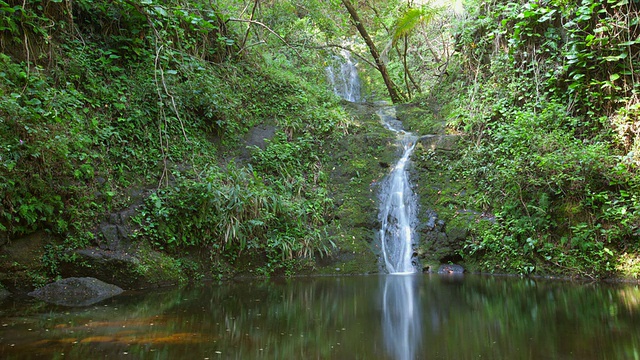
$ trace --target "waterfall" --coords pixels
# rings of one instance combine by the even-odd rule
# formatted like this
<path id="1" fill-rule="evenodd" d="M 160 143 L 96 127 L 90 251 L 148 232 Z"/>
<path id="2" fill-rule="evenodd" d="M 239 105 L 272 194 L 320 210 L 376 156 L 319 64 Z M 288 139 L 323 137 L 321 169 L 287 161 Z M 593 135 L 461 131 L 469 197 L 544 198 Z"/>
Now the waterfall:
<path id="1" fill-rule="evenodd" d="M 417 209 L 416 198 L 411 188 L 408 177 L 407 165 L 418 138 L 409 132 L 404 132 L 401 122 L 395 117 L 395 108 L 391 106 L 385 106 L 378 111 L 378 115 L 387 128 L 397 134 L 397 141 L 403 150 L 402 156 L 392 169 L 391 173 L 383 180 L 380 196 L 381 203 L 379 217 L 381 224 L 379 235 L 382 256 L 386 270 L 391 274 L 416 273 L 416 268 L 412 262 L 414 239 L 414 226 L 417 221 Z"/>
<path id="2" fill-rule="evenodd" d="M 333 57 L 330 65 L 326 67 L 327 78 L 332 87 L 335 94 L 351 102 L 357 102 L 361 101 L 361 89 L 360 80 L 356 66 L 356 63 L 349 52 L 343 49 L 340 54 Z"/>

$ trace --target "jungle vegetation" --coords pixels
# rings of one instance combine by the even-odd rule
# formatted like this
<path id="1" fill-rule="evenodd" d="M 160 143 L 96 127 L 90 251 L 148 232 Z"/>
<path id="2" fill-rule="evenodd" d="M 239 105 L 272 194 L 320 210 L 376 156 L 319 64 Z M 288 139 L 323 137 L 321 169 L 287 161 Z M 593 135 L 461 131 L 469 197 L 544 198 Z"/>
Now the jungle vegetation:
<path id="1" fill-rule="evenodd" d="M 640 272 L 640 97 L 640 28 L 637 0 L 543 0 L 436 2 L 409 0 L 230 0 L 226 1 L 182 0 L 0 0 L 0 246 L 41 231 L 58 238 L 46 254 L 46 277 L 57 277 L 55 263 L 70 250 L 94 245 L 100 240 L 96 228 L 106 214 L 136 206 L 134 241 L 177 258 L 196 251 L 212 261 L 218 274 L 240 264 L 253 264 L 257 274 L 290 273 L 317 267 L 315 260 L 337 255 L 354 241 L 367 242 L 371 239 L 339 236 L 349 231 L 339 217 L 332 182 L 334 144 L 346 142 L 365 127 L 344 107 L 326 83 L 324 69 L 335 52 L 347 48 L 357 57 L 368 100 L 391 100 L 439 112 L 448 133 L 461 136 L 461 151 L 441 168 L 465 189 L 457 202 L 448 202 L 450 222 L 463 209 L 485 214 L 493 221 L 472 221 L 459 259 L 476 271 L 599 277 L 618 276 L 636 277 Z M 244 139 L 257 126 L 273 127 L 274 133 L 264 146 L 245 147 Z"/>

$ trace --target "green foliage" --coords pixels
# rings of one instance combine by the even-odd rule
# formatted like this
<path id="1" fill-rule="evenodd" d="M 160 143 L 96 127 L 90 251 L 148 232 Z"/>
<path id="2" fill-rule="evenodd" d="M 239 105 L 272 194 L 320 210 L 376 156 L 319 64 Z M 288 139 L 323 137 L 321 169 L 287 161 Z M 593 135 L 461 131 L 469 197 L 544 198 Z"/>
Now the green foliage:
<path id="1" fill-rule="evenodd" d="M 298 258 L 308 259 L 331 250 L 331 240 L 326 234 L 327 214 L 333 206 L 326 188 L 327 175 L 323 170 L 324 140 L 341 136 L 348 130 L 349 119 L 323 85 L 319 51 L 291 48 L 263 26 L 248 22 L 243 3 L 231 1 L 221 5 L 205 1 L 27 1 L 16 7 L 0 1 L 0 35 L 4 52 L 0 58 L 0 237 L 12 239 L 43 229 L 68 240 L 63 247 L 48 248 L 45 260 L 50 277 L 56 274 L 61 252 L 91 243 L 95 227 L 108 212 L 133 205 L 130 189 L 158 189 L 145 201 L 138 237 L 170 252 L 196 246 L 209 249 L 212 256 L 231 262 L 248 253 L 261 259 L 267 274 L 281 268 L 290 273 L 300 265 Z M 314 41 L 318 23 L 328 30 L 336 26 L 317 13 L 303 15 L 305 9 L 325 9 L 320 2 L 308 3 L 305 8 L 284 2 L 257 8 L 255 14 L 291 41 Z M 252 149 L 251 164 L 218 168 L 218 155 L 235 156 L 243 135 L 257 124 L 275 124 L 282 130 L 264 150 Z M 193 264 L 185 263 L 185 270 L 194 273 Z"/>
<path id="2" fill-rule="evenodd" d="M 419 24 L 427 24 L 432 21 L 440 9 L 434 8 L 428 5 L 424 5 L 419 8 L 407 8 L 396 21 L 393 37 L 394 42 L 403 37 L 408 35 L 416 29 Z"/>
<path id="3" fill-rule="evenodd" d="M 449 125 L 469 134 L 474 144 L 467 151 L 460 166 L 466 178 L 476 181 L 481 194 L 491 199 L 491 209 L 498 218 L 494 226 L 477 228 L 467 246 L 468 256 L 484 259 L 487 269 L 501 263 L 504 271 L 531 272 L 564 272 L 592 276 L 602 276 L 616 270 L 616 256 L 635 244 L 635 240 L 640 233 L 640 215 L 637 196 L 639 180 L 633 152 L 636 138 L 627 131 L 634 126 L 638 96 L 638 75 L 631 70 L 640 66 L 640 47 L 635 42 L 638 10 L 636 2 L 618 1 L 601 2 L 586 0 L 568 7 L 556 1 L 542 2 L 526 1 L 519 3 L 501 1 L 491 6 L 478 6 L 470 20 L 461 25 L 458 38 L 461 64 L 469 80 L 468 94 Z"/>
<path id="4" fill-rule="evenodd" d="M 233 164 L 223 170 L 213 167 L 208 168 L 202 175 L 202 181 L 179 179 L 175 186 L 162 189 L 148 198 L 145 208 L 140 215 L 141 230 L 137 236 L 149 239 L 157 248 L 174 250 L 191 246 L 197 246 L 209 248 L 213 256 L 225 255 L 231 261 L 244 251 L 267 255 L 270 264 L 299 257 L 312 257 L 318 251 L 326 254 L 329 250 L 323 231 L 324 219 L 321 214 L 332 204 L 322 191 L 304 192 L 305 196 L 301 196 L 301 190 L 296 182 L 267 185 L 257 172 L 249 168 L 238 168 Z"/>

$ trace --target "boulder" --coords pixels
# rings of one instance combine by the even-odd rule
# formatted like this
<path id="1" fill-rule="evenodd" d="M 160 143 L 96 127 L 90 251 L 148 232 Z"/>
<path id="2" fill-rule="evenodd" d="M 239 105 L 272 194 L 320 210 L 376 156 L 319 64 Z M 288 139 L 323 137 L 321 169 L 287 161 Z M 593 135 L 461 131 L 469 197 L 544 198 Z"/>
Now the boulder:
<path id="1" fill-rule="evenodd" d="M 123 290 L 115 285 L 109 284 L 94 278 L 87 277 L 83 278 L 66 278 L 47 285 L 28 294 L 46 302 L 64 306 L 88 306 L 117 295 L 121 294 Z"/>
<path id="2" fill-rule="evenodd" d="M 64 277 L 91 277 L 104 280 L 126 289 L 131 289 L 140 287 L 138 281 L 140 276 L 139 272 L 140 260 L 131 254 L 119 251 L 111 251 L 98 248 L 87 248 L 74 251 L 70 261 L 61 261 L 59 268 L 60 274 Z"/>
<path id="3" fill-rule="evenodd" d="M 444 264 L 440 266 L 438 270 L 438 274 L 462 274 L 464 273 L 464 269 L 462 266 L 454 264 Z"/>
<path id="4" fill-rule="evenodd" d="M 98 248 L 87 248 L 73 251 L 69 261 L 62 261 L 59 266 L 60 274 L 64 277 L 93 277 L 116 285 L 127 290 L 172 285 L 181 281 L 181 272 L 177 263 L 169 257 L 159 252 L 148 249 L 142 250 L 133 248 L 131 252 L 105 250 Z"/>

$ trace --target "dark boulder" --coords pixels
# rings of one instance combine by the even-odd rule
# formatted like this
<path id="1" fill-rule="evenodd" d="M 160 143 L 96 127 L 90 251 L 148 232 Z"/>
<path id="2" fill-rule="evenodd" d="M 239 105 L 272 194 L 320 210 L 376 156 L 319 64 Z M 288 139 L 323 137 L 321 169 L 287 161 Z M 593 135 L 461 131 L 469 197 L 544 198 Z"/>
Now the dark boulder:
<path id="1" fill-rule="evenodd" d="M 140 276 L 139 272 L 140 264 L 139 259 L 129 253 L 118 251 L 110 251 L 97 248 L 88 248 L 74 251 L 70 261 L 63 261 L 60 265 L 60 272 L 63 277 L 91 277 L 104 280 L 126 289 L 131 289 L 143 287 L 138 284 Z"/>
<path id="2" fill-rule="evenodd" d="M 94 278 L 87 277 L 83 278 L 67 278 L 47 285 L 28 294 L 46 302 L 64 306 L 88 306 L 117 295 L 121 294 L 123 290 L 115 285 L 109 284 Z"/>
<path id="3" fill-rule="evenodd" d="M 148 249 L 133 249 L 129 252 L 104 250 L 99 248 L 87 248 L 74 251 L 69 261 L 62 261 L 59 266 L 60 274 L 64 277 L 93 277 L 116 285 L 127 290 L 173 285 L 183 280 L 180 268 L 177 262 L 162 253 Z"/>
<path id="4" fill-rule="evenodd" d="M 462 266 L 454 264 L 444 264 L 440 266 L 438 270 L 438 274 L 462 274 L 464 273 L 464 269 Z"/>

